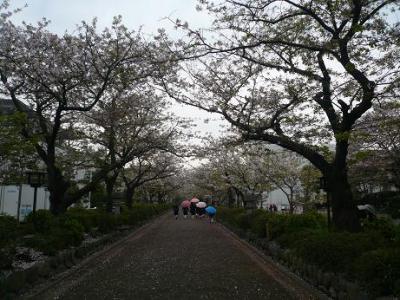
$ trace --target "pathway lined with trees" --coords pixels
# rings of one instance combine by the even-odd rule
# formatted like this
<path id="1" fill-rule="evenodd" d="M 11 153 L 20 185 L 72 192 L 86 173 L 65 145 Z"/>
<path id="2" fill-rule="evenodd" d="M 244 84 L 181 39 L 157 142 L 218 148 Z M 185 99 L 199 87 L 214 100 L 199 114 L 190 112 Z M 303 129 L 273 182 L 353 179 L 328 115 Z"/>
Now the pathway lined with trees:
<path id="1" fill-rule="evenodd" d="M 127 239 L 89 259 L 65 276 L 60 278 L 44 291 L 35 295 L 32 299 L 233 299 L 319 299 L 320 296 L 304 283 L 297 280 L 293 276 L 282 271 L 261 256 L 218 224 L 210 224 L 203 220 L 180 219 L 176 220 L 170 215 L 166 215 L 130 235 Z"/>

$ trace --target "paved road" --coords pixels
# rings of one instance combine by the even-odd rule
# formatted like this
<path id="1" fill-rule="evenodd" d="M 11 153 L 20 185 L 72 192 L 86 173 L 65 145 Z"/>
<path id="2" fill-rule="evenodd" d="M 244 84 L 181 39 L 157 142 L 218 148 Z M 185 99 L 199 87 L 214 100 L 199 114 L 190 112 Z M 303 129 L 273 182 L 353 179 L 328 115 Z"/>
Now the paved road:
<path id="1" fill-rule="evenodd" d="M 88 259 L 61 279 L 57 280 L 43 292 L 37 295 L 32 299 L 197 299 L 318 299 L 311 289 L 275 267 L 245 243 L 239 240 L 219 224 L 210 224 L 204 220 L 180 219 L 176 220 L 170 215 L 166 215 L 132 234 L 125 240 Z"/>

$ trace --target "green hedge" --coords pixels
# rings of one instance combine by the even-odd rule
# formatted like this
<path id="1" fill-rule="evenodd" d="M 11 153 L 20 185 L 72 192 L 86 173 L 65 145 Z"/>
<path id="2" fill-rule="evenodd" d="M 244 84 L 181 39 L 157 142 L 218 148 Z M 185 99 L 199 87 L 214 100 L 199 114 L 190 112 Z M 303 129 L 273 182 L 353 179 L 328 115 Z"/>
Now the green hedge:
<path id="1" fill-rule="evenodd" d="M 15 218 L 8 216 L 4 215 L 0 215 L 0 269 L 7 269 L 11 268 L 11 267 L 15 252 L 15 240 L 18 236 L 19 232 L 18 224 Z"/>
<path id="2" fill-rule="evenodd" d="M 33 235 L 23 241 L 24 245 L 31 247 L 49 255 L 53 255 L 60 250 L 72 246 L 77 246 L 83 241 L 84 228 L 81 223 L 67 215 L 62 215 L 56 218 L 48 211 L 40 210 L 35 213 L 30 214 L 27 218 L 27 225 L 32 224 L 34 231 Z"/>
<path id="3" fill-rule="evenodd" d="M 281 235 L 297 231 L 300 229 L 312 228 L 313 229 L 319 229 L 326 228 L 326 220 L 324 216 L 316 213 L 311 213 L 300 215 L 286 215 L 274 213 L 271 213 L 261 209 L 256 210 L 250 213 L 246 212 L 243 208 L 234 208 L 232 209 L 221 207 L 218 210 L 218 218 L 224 222 L 241 229 L 249 231 L 261 238 L 269 237 L 271 239 L 275 239 Z M 268 227 L 268 234 L 266 230 Z"/>
<path id="4" fill-rule="evenodd" d="M 57 220 L 55 216 L 51 214 L 51 212 L 47 210 L 39 210 L 34 213 L 30 213 L 26 218 L 26 223 L 31 225 L 36 233 L 46 233 L 50 232 L 53 228 L 57 226 Z"/>
<path id="5" fill-rule="evenodd" d="M 0 215 L 0 248 L 7 245 L 10 241 L 12 241 L 17 237 L 18 231 L 18 223 L 16 219 L 10 216 L 2 215 Z"/>
<path id="6" fill-rule="evenodd" d="M 340 272 L 350 274 L 353 272 L 353 261 L 362 254 L 367 251 L 376 249 L 380 245 L 384 244 L 383 238 L 378 235 L 373 235 L 365 233 L 332 232 L 320 231 L 308 231 L 307 234 L 296 240 L 296 243 L 292 243 L 292 247 L 298 255 L 311 264 L 319 266 L 322 270 L 329 271 Z"/>
<path id="7" fill-rule="evenodd" d="M 373 296 L 388 295 L 400 295 L 400 248 L 383 248 L 366 252 L 356 259 L 354 263 L 356 277 L 359 281 L 363 282 Z"/>
<path id="8" fill-rule="evenodd" d="M 54 255 L 58 251 L 73 246 L 78 246 L 83 240 L 85 232 L 94 235 L 98 233 L 102 234 L 111 232 L 122 225 L 137 225 L 166 210 L 169 206 L 154 204 L 135 204 L 132 209 L 124 211 L 122 214 L 118 215 L 109 214 L 102 210 L 88 210 L 81 208 L 71 208 L 66 213 L 56 217 L 46 210 L 40 210 L 27 216 L 26 222 L 22 224 L 18 224 L 15 218 L 8 216 L 0 216 L 0 269 L 10 267 L 15 250 L 15 243 L 33 248 L 43 252 L 48 255 Z"/>
<path id="9" fill-rule="evenodd" d="M 272 213 L 261 210 L 257 210 L 251 213 L 247 213 L 242 209 L 219 208 L 219 219 L 233 227 L 251 232 L 261 238 L 267 237 L 277 242 L 284 248 L 290 249 L 292 253 L 310 264 L 315 265 L 325 271 L 340 273 L 357 280 L 373 295 L 399 295 L 400 291 L 400 226 L 395 226 L 390 220 L 380 219 L 364 223 L 362 232 L 356 233 L 328 231 L 326 218 L 316 213 L 311 213 L 299 215 L 292 215 Z"/>

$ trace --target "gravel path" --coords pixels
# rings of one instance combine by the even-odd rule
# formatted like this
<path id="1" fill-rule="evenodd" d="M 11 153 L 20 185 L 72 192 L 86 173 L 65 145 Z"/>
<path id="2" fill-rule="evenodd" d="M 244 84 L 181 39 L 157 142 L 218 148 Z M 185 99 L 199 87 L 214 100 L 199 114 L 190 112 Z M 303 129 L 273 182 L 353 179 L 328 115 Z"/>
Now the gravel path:
<path id="1" fill-rule="evenodd" d="M 180 219 L 176 220 L 170 215 L 166 215 L 137 231 L 118 244 L 88 259 L 75 269 L 71 271 L 69 275 L 57 280 L 45 290 L 31 299 L 188 299 L 319 299 L 312 289 L 289 274 L 283 272 L 246 244 L 238 239 L 219 224 L 210 224 L 204 220 Z"/>

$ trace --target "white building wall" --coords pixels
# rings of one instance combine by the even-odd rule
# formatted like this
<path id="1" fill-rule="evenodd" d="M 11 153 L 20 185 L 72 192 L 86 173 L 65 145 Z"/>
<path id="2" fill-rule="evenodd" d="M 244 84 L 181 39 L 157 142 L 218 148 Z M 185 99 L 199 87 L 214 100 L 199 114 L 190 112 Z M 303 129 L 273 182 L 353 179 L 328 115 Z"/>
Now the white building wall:
<path id="1" fill-rule="evenodd" d="M 5 214 L 10 215 L 16 217 L 17 215 L 18 207 L 19 191 L 19 187 L 17 186 L 0 186 L 0 214 Z"/>
<path id="2" fill-rule="evenodd" d="M 75 176 L 74 180 L 78 182 L 78 185 L 79 188 L 81 188 L 85 185 L 79 182 L 80 181 L 84 180 L 89 182 L 92 178 L 92 174 L 94 170 L 95 169 L 79 169 L 75 171 Z M 82 197 L 79 203 L 75 204 L 74 204 L 70 207 L 80 206 L 87 209 L 91 207 L 91 192 L 88 193 L 88 194 Z"/>
<path id="3" fill-rule="evenodd" d="M 267 210 L 270 204 L 275 204 L 277 207 L 278 211 L 282 211 L 282 209 L 288 211 L 289 209 L 289 203 L 285 194 L 282 190 L 278 189 L 268 192 L 264 192 L 263 195 L 263 200 L 262 207 Z M 303 213 L 303 209 L 302 205 L 296 205 L 295 211 L 293 212 L 298 213 Z"/>
<path id="4" fill-rule="evenodd" d="M 267 210 L 270 204 L 274 204 L 278 207 L 278 211 L 282 211 L 282 207 L 288 207 L 289 203 L 286 196 L 280 189 L 277 189 L 272 191 L 263 193 L 263 202 L 262 207 Z"/>
<path id="5" fill-rule="evenodd" d="M 16 217 L 18 216 L 18 203 L 20 199 L 20 220 L 23 220 L 33 209 L 34 188 L 24 184 L 20 186 L 0 186 L 0 214 L 5 214 Z M 38 210 L 43 209 L 48 210 L 50 207 L 49 196 L 49 192 L 43 187 L 37 188 L 37 200 L 36 209 Z"/>

